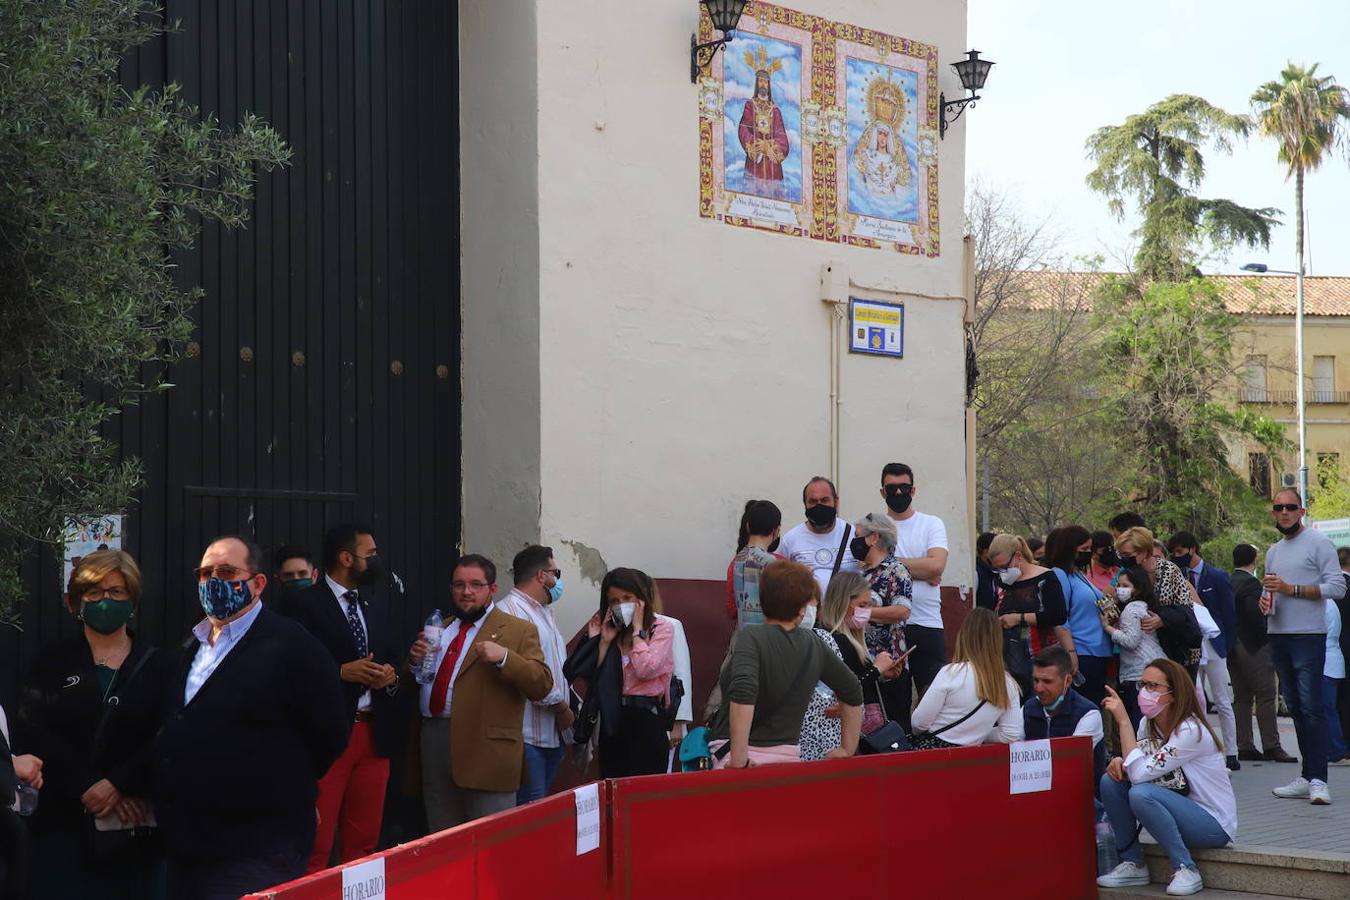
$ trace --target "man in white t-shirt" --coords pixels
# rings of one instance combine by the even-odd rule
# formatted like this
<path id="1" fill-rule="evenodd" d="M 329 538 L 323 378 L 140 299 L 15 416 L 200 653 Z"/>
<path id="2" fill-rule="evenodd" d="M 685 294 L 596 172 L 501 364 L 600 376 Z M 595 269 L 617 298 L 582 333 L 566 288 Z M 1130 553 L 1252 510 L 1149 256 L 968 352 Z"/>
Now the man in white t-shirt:
<path id="1" fill-rule="evenodd" d="M 909 571 L 913 579 L 912 612 L 906 624 L 906 639 L 909 647 L 914 648 L 908 660 L 917 692 L 921 696 L 946 662 L 946 651 L 941 610 L 940 585 L 948 558 L 948 545 L 945 525 L 940 518 L 914 510 L 911 503 L 917 495 L 913 470 L 907 464 L 891 462 L 882 469 L 881 496 L 885 500 L 889 517 L 895 522 L 897 533 L 896 555 Z"/>
<path id="2" fill-rule="evenodd" d="M 860 571 L 859 564 L 846 549 L 845 530 L 852 528 L 845 520 L 838 517 L 838 497 L 836 488 L 831 480 L 822 476 L 814 476 L 803 489 L 803 501 L 806 520 L 783 535 L 777 552 L 786 559 L 801 563 L 812 569 L 821 590 L 822 599 L 835 568 L 837 556 L 843 548 L 843 559 L 839 566 L 840 571 Z"/>

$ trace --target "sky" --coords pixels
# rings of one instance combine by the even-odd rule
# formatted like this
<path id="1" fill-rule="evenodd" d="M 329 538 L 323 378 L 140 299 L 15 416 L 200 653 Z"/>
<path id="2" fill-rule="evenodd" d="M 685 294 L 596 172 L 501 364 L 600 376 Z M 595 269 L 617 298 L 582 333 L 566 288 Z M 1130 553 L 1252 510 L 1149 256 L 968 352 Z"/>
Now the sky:
<path id="1" fill-rule="evenodd" d="M 1132 253 L 1131 232 L 1139 225 L 1131 210 L 1122 223 L 1108 212 L 1105 199 L 1087 189 L 1084 179 L 1092 167 L 1083 150 L 1087 137 L 1100 126 L 1116 124 L 1172 93 L 1194 93 L 1231 112 L 1250 113 L 1250 96 L 1261 83 L 1278 78 L 1286 62 L 1320 63 L 1319 74 L 1333 74 L 1339 83 L 1350 88 L 1350 0 L 1137 0 L 1130 4 L 1075 0 L 969 0 L 969 44 L 995 63 L 977 106 L 966 110 L 968 182 L 1009 194 L 1028 220 L 1046 220 L 1068 257 L 1102 255 L 1106 269 L 1119 269 Z M 1285 214 L 1267 250 L 1238 250 L 1201 266 L 1208 273 L 1233 273 L 1245 262 L 1258 261 L 1283 270 L 1295 268 L 1294 189 L 1277 157 L 1274 141 L 1254 135 L 1227 157 L 1211 149 L 1205 152 L 1207 175 L 1198 195 L 1225 198 L 1249 207 L 1277 207 Z M 1310 274 L 1350 276 L 1350 165 L 1342 152 L 1308 177 L 1305 189 Z"/>

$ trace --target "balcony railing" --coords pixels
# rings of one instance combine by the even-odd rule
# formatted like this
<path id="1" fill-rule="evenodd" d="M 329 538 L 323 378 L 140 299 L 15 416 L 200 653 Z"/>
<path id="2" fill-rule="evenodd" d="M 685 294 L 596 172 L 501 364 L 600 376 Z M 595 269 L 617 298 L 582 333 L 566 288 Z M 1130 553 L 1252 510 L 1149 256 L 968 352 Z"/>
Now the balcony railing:
<path id="1" fill-rule="evenodd" d="M 1294 405 L 1297 401 L 1296 390 L 1281 390 L 1277 391 L 1246 388 L 1240 392 L 1240 402 L 1249 403 L 1284 405 Z M 1350 404 L 1350 391 L 1332 391 L 1310 390 L 1305 392 L 1305 401 L 1309 404 Z"/>

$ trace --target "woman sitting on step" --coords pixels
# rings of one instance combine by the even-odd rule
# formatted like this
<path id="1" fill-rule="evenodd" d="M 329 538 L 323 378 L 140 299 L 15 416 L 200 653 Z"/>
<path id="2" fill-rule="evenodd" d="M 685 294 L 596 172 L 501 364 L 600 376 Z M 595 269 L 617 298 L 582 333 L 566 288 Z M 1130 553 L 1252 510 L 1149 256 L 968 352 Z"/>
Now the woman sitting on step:
<path id="1" fill-rule="evenodd" d="M 1148 884 L 1150 879 L 1138 838 L 1142 827 L 1167 851 L 1175 872 L 1166 893 L 1173 896 L 1195 894 L 1204 886 L 1189 850 L 1222 847 L 1230 843 L 1237 830 L 1236 803 L 1221 745 L 1198 702 L 1193 682 L 1181 665 L 1169 659 L 1155 659 L 1146 667 L 1139 681 L 1139 706 L 1143 716 L 1136 729 L 1132 728 L 1123 702 L 1111 689 L 1102 707 L 1116 719 L 1124 757 L 1113 758 L 1101 780 L 1101 795 L 1122 861 L 1112 872 L 1098 878 L 1099 887 L 1117 887 Z"/>

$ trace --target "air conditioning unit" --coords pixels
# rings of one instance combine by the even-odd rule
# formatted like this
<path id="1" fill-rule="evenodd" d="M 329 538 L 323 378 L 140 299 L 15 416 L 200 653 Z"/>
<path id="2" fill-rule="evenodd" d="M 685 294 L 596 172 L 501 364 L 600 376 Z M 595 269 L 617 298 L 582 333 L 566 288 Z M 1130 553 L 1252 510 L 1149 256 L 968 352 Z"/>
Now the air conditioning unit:
<path id="1" fill-rule="evenodd" d="M 1297 488 L 1298 480 L 1295 473 L 1284 473 L 1281 477 L 1281 484 L 1283 488 Z"/>

